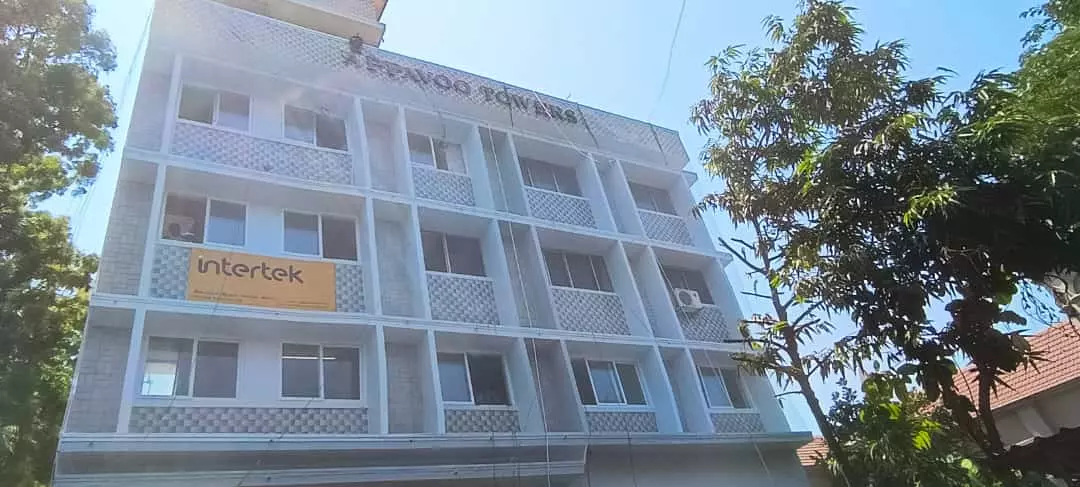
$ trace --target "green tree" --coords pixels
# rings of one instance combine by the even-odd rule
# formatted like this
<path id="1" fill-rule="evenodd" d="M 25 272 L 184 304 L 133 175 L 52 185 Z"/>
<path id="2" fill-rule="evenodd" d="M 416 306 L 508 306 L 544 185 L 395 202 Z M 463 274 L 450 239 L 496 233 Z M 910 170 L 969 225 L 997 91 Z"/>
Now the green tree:
<path id="1" fill-rule="evenodd" d="M 111 147 L 110 129 L 115 127 L 114 107 L 106 89 L 99 82 L 98 75 L 115 67 L 115 55 L 106 35 L 91 29 L 92 11 L 84 0 L 0 0 L 0 88 L 0 195 L 0 476 L 8 486 L 42 485 L 49 481 L 56 441 L 66 404 L 73 364 L 86 311 L 90 281 L 97 259 L 72 247 L 68 220 L 35 209 L 35 205 L 47 198 L 69 192 L 84 192 L 97 173 L 100 155 Z"/>

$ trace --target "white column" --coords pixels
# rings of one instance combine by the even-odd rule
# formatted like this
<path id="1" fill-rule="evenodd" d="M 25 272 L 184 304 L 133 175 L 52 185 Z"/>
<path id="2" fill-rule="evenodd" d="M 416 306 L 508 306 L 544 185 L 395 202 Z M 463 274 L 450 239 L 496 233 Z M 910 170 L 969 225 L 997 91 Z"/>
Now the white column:
<path id="1" fill-rule="evenodd" d="M 175 53 L 173 59 L 169 91 L 167 104 L 165 108 L 162 141 L 160 148 L 161 152 L 167 153 L 171 152 L 171 148 L 175 123 L 179 106 L 179 100 L 182 88 L 182 75 L 183 57 L 180 53 Z"/>
<path id="2" fill-rule="evenodd" d="M 692 194 L 684 173 L 680 173 L 673 184 L 668 188 L 669 196 L 676 212 L 684 221 L 690 234 L 695 247 L 701 249 L 716 250 L 715 246 L 703 220 L 692 214 L 692 209 L 697 203 Z"/>
<path id="3" fill-rule="evenodd" d="M 405 118 L 404 108 L 400 104 L 397 108 L 395 119 L 392 127 L 392 142 L 394 157 L 394 163 L 397 169 L 394 173 L 398 176 L 397 186 L 401 193 L 408 196 L 415 196 L 415 192 L 412 177 L 412 164 L 409 159 L 409 155 L 407 137 L 407 128 Z"/>
<path id="4" fill-rule="evenodd" d="M 431 319 L 430 295 L 428 289 L 420 229 L 418 212 L 416 206 L 412 205 L 409 208 L 409 219 L 406 223 L 405 233 L 409 236 L 409 252 L 406 256 L 409 275 L 413 285 L 409 287 L 417 294 L 418 300 L 413 301 L 414 309 L 414 314 L 424 319 Z M 408 258 L 411 253 L 413 259 Z"/>
<path id="5" fill-rule="evenodd" d="M 521 431 L 525 433 L 539 433 L 544 432 L 545 412 L 541 406 L 543 398 L 538 395 L 534 373 L 523 338 L 515 338 L 511 348 L 506 356 L 507 366 L 510 377 L 510 384 L 512 389 L 521 427 Z"/>
<path id="6" fill-rule="evenodd" d="M 501 233 L 499 220 L 489 220 L 489 224 L 481 240 L 484 265 L 489 277 L 494 280 L 494 290 L 499 320 L 502 326 L 520 326 L 520 321 L 515 298 Z"/>
<path id="7" fill-rule="evenodd" d="M 590 155 L 577 163 L 577 174 L 581 184 L 582 194 L 588 199 L 597 224 L 599 229 L 614 232 L 618 232 L 602 183 L 594 158 Z"/>
<path id="8" fill-rule="evenodd" d="M 135 397 L 137 388 L 140 384 L 139 375 L 141 367 L 141 355 L 146 314 L 146 309 L 140 306 L 135 308 L 123 381 L 117 426 L 117 432 L 121 434 L 128 434 L 133 401 Z"/>
<path id="9" fill-rule="evenodd" d="M 468 175 L 471 181 L 475 199 L 475 203 L 478 208 L 491 209 L 496 209 L 491 183 L 493 180 L 489 174 L 481 140 L 481 135 L 477 126 L 471 124 L 466 139 L 462 146 L 463 154 L 467 167 Z"/>
<path id="10" fill-rule="evenodd" d="M 144 246 L 140 271 L 139 289 L 138 296 L 149 297 L 150 291 L 152 270 L 155 250 L 161 226 L 166 181 L 167 167 L 157 163 L 153 195 Z"/>
<path id="11" fill-rule="evenodd" d="M 437 347 L 434 332 L 429 329 L 425 335 L 423 341 L 420 345 L 420 356 L 421 370 L 427 370 L 423 377 L 425 396 L 426 404 L 434 407 L 424 409 L 429 412 L 425 420 L 425 431 L 441 434 L 446 433 L 444 406 L 442 398 L 441 387 L 437 358 Z"/>
<path id="12" fill-rule="evenodd" d="M 682 348 L 674 351 L 675 355 L 672 360 L 671 381 L 679 384 L 677 400 L 682 407 L 682 411 L 685 417 L 689 432 L 708 433 L 714 432 L 708 405 L 700 384 L 695 363 L 691 354 L 688 349 Z"/>
<path id="13" fill-rule="evenodd" d="M 589 432 L 589 428 L 584 408 L 580 401 L 581 396 L 577 385 L 577 381 L 574 375 L 571 363 L 571 359 L 565 341 L 559 340 L 559 354 L 565 367 L 565 371 L 566 377 L 569 377 L 573 393 L 573 399 L 582 431 Z"/>
<path id="14" fill-rule="evenodd" d="M 629 260 L 621 243 L 616 241 L 607 253 L 606 258 L 611 280 L 614 288 L 618 294 L 624 308 L 624 313 L 632 334 L 639 336 L 653 337 L 653 332 L 640 294 L 630 266 Z"/>
<path id="15" fill-rule="evenodd" d="M 365 293 L 365 309 L 372 314 L 382 314 L 381 285 L 378 261 L 378 247 L 375 235 L 375 224 L 374 201 L 370 199 L 364 199 L 364 213 L 360 227 L 359 241 L 363 242 L 366 249 L 365 255 L 363 255 L 363 266 Z"/>
<path id="16" fill-rule="evenodd" d="M 372 392 L 368 403 L 375 404 L 374 428 L 370 428 L 370 432 L 376 434 L 389 434 L 388 377 L 385 332 L 382 325 L 376 325 L 374 337 L 374 358 L 376 370 L 376 385 L 368 390 Z"/>
<path id="17" fill-rule="evenodd" d="M 657 322 L 657 333 L 659 337 L 684 340 L 682 329 L 670 297 L 670 292 L 660 270 L 658 261 L 651 247 L 645 247 L 634 263 L 637 275 L 641 279 L 637 283 L 641 290 L 648 299 Z"/>
<path id="18" fill-rule="evenodd" d="M 679 415 L 679 410 L 674 397 L 674 390 L 667 374 L 662 357 L 654 345 L 648 352 L 641 364 L 641 368 L 647 382 L 651 387 L 650 394 L 656 417 L 659 432 L 670 433 L 679 433 L 683 431 Z"/>
<path id="19" fill-rule="evenodd" d="M 644 236 L 645 232 L 635 203 L 621 161 L 614 161 L 614 166 L 609 173 L 607 180 L 608 184 L 607 188 L 610 194 L 612 202 L 617 207 L 612 209 L 616 212 L 629 233 Z"/>
<path id="20" fill-rule="evenodd" d="M 348 126 L 350 131 L 349 137 L 350 141 L 349 148 L 353 165 L 353 185 L 363 188 L 368 188 L 372 185 L 371 181 L 368 142 L 362 103 L 361 98 L 353 97 L 353 108 Z"/>

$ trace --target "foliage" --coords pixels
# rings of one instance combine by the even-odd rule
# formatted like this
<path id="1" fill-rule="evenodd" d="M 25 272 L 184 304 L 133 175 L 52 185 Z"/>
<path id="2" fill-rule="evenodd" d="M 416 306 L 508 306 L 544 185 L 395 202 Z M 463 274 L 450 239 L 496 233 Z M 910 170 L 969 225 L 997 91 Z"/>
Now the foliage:
<path id="1" fill-rule="evenodd" d="M 1002 485 L 978 460 L 978 450 L 956 433 L 956 427 L 949 414 L 919 392 L 909 390 L 908 381 L 902 377 L 886 374 L 872 374 L 863 381 L 861 396 L 846 387 L 833 397 L 834 403 L 829 412 L 829 419 L 847 456 L 850 468 L 847 474 L 853 484 L 870 487 L 897 486 L 947 487 L 997 487 Z M 1036 475 L 1023 480 L 1023 485 L 1032 487 L 1052 485 Z M 825 464 L 836 464 L 830 457 Z"/>
<path id="2" fill-rule="evenodd" d="M 0 44 L 0 167 L 0 476 L 8 486 L 41 485 L 49 481 L 58 432 L 64 412 L 79 334 L 85 316 L 90 278 L 96 267 L 96 258 L 77 251 L 70 242 L 68 221 L 34 209 L 35 203 L 68 191 L 83 192 L 97 173 L 100 154 L 112 146 L 108 130 L 115 126 L 114 107 L 106 89 L 99 84 L 98 74 L 114 68 L 114 54 L 105 34 L 90 30 L 91 10 L 84 0 L 0 0 L 0 25 L 4 36 Z"/>

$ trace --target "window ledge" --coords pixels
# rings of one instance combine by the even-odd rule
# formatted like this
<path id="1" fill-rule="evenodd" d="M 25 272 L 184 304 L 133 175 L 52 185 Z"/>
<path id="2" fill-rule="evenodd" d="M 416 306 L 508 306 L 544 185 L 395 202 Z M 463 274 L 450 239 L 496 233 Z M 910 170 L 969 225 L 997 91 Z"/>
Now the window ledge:
<path id="1" fill-rule="evenodd" d="M 169 397 L 157 396 L 138 396 L 132 404 L 136 407 L 201 407 L 264 408 L 298 409 L 307 408 L 350 409 L 367 408 L 365 400 L 321 399 L 299 398 L 283 398 L 276 400 L 255 400 L 232 398 Z"/>
<path id="2" fill-rule="evenodd" d="M 551 285 L 550 287 L 554 290 L 554 289 L 570 291 L 579 291 L 589 293 L 612 296 L 618 296 L 618 292 L 610 291 L 596 290 L 584 288 L 579 288 L 564 286 Z"/>
<path id="3" fill-rule="evenodd" d="M 477 276 L 465 274 L 459 274 L 450 272 L 434 271 L 427 270 L 426 273 L 428 274 L 440 276 L 455 277 L 490 282 L 494 282 L 493 278 L 486 276 Z"/>
<path id="4" fill-rule="evenodd" d="M 576 199 L 587 201 L 589 201 L 589 197 L 575 195 L 567 193 L 563 193 L 558 191 L 550 190 L 528 185 L 524 185 L 527 189 L 545 193 L 549 193 L 555 195 Z"/>
<path id="5" fill-rule="evenodd" d="M 634 207 L 639 211 L 667 217 L 680 219 L 681 221 L 682 217 L 676 214 L 664 212 L 656 210 L 647 209 L 638 207 Z"/>
<path id="6" fill-rule="evenodd" d="M 751 413 L 756 414 L 759 412 L 754 408 L 745 408 L 723 407 L 709 407 L 709 412 L 713 414 L 740 414 Z"/>
<path id="7" fill-rule="evenodd" d="M 517 411 L 516 407 L 512 405 L 478 405 L 467 403 L 444 403 L 444 409 L 451 410 L 476 410 L 499 411 Z"/>
<path id="8" fill-rule="evenodd" d="M 425 164 L 418 163 L 412 162 L 413 167 L 447 174 L 460 177 L 469 178 L 468 174 L 447 169 L 443 169 Z"/>
<path id="9" fill-rule="evenodd" d="M 625 405 L 606 404 L 602 405 L 584 405 L 585 412 L 613 412 L 628 413 L 632 412 L 655 413 L 655 409 L 647 405 Z"/>

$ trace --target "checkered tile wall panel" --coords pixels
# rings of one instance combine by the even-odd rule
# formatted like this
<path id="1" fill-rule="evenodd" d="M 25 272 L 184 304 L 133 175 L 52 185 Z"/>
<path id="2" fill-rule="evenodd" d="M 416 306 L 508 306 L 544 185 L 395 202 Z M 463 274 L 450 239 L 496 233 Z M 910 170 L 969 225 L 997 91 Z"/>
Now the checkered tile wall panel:
<path id="1" fill-rule="evenodd" d="M 471 179 L 467 176 L 422 166 L 414 165 L 412 169 L 414 188 L 417 197 L 446 202 L 460 205 L 475 206 L 474 194 Z"/>
<path id="2" fill-rule="evenodd" d="M 182 45 L 185 51 L 227 64 L 240 64 L 262 71 L 308 81 L 335 79 L 335 88 L 356 93 L 375 93 L 417 106 L 488 120 L 504 122 L 523 132 L 558 139 L 570 139 L 575 145 L 607 151 L 632 159 L 648 158 L 665 162 L 671 167 L 682 167 L 689 159 L 676 131 L 579 105 L 475 75 L 366 46 L 364 56 L 377 58 L 376 63 L 386 66 L 393 62 L 394 69 L 374 67 L 364 57 L 354 61 L 349 57 L 348 40 L 270 20 L 250 13 L 227 8 L 217 2 L 205 0 L 174 0 L 160 4 L 155 13 L 153 43 L 162 50 Z M 552 120 L 547 111 L 533 107 L 537 100 L 577 113 L 578 124 Z M 441 89 L 424 80 L 435 76 L 462 81 L 472 87 L 467 91 Z M 513 108 L 512 96 L 518 96 L 530 109 Z M 409 75 L 419 69 L 425 77 Z M 341 2 L 347 0 L 319 0 Z"/>
<path id="3" fill-rule="evenodd" d="M 446 433 L 489 433 L 493 432 L 506 433 L 516 433 L 520 431 L 518 412 L 514 410 L 457 409 L 445 409 Z"/>
<path id="4" fill-rule="evenodd" d="M 588 200 L 532 188 L 525 188 L 531 215 L 537 218 L 561 223 L 596 228 L 596 223 Z"/>
<path id="5" fill-rule="evenodd" d="M 324 10 L 354 18 L 375 21 L 377 12 L 372 0 L 301 0 L 297 3 L 308 3 Z"/>
<path id="6" fill-rule="evenodd" d="M 595 433 L 616 432 L 657 432 L 658 428 L 655 413 L 649 412 L 592 412 L 586 411 L 586 419 L 589 432 Z"/>
<path id="7" fill-rule="evenodd" d="M 460 277 L 446 274 L 428 273 L 427 280 L 432 316 L 435 320 L 498 325 L 499 321 L 493 283 L 489 280 Z"/>
<path id="8" fill-rule="evenodd" d="M 662 241 L 683 245 L 692 246 L 693 242 L 685 221 L 677 216 L 662 214 L 649 211 L 639 210 L 638 212 L 647 236 L 652 239 Z"/>
<path id="9" fill-rule="evenodd" d="M 699 311 L 692 313 L 677 312 L 683 331 L 686 340 L 713 342 L 721 342 L 729 337 L 729 330 L 723 313 L 718 306 L 707 305 Z"/>
<path id="10" fill-rule="evenodd" d="M 151 276 L 150 295 L 157 298 L 180 299 L 186 299 L 187 274 L 189 267 L 190 249 L 186 247 L 158 244 L 155 249 Z"/>
<path id="11" fill-rule="evenodd" d="M 133 433 L 276 433 L 299 434 L 366 434 L 368 430 L 368 413 L 366 408 L 277 408 L 255 407 L 175 407 L 132 407 L 129 431 Z"/>
<path id="12" fill-rule="evenodd" d="M 363 271 L 361 266 L 350 264 L 339 264 L 335 264 L 336 292 L 336 310 L 340 312 L 365 312 L 365 301 Z"/>
<path id="13" fill-rule="evenodd" d="M 627 335 L 631 334 L 620 298 L 614 294 L 606 294 L 581 290 L 553 287 L 551 290 L 558 323 L 560 328 L 565 330 L 617 335 Z"/>
<path id="14" fill-rule="evenodd" d="M 352 184 L 352 158 L 346 154 L 262 139 L 200 125 L 178 121 L 175 125 L 171 152 L 177 155 L 225 165 L 307 180 L 343 184 Z"/>
<path id="15" fill-rule="evenodd" d="M 764 425 L 758 413 L 712 413 L 711 418 L 716 433 L 752 433 L 765 431 Z"/>

